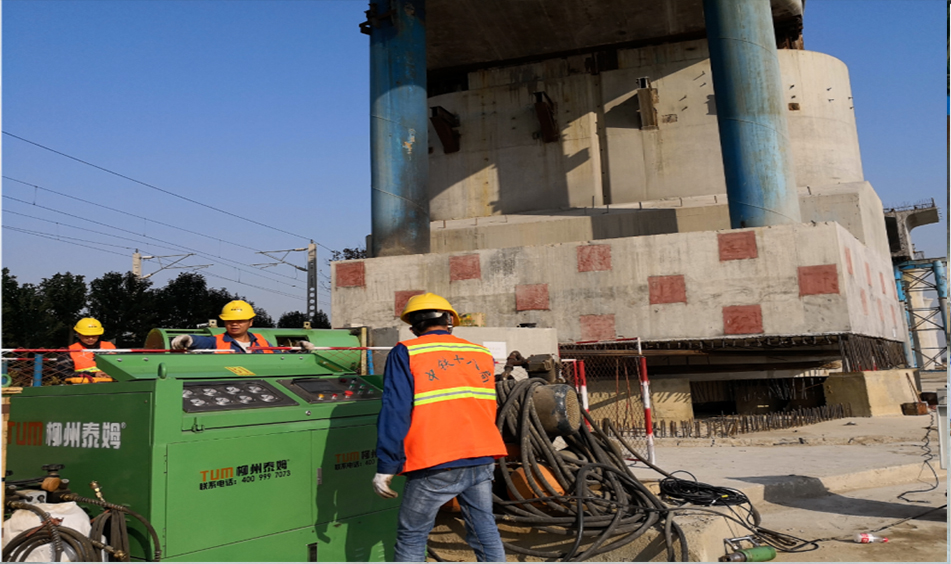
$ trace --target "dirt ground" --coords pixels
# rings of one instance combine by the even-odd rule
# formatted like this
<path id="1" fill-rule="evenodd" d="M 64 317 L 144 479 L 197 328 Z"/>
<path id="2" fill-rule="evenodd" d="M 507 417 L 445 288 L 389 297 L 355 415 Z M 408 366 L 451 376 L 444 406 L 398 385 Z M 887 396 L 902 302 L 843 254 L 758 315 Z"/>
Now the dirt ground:
<path id="1" fill-rule="evenodd" d="M 782 553 L 777 555 L 776 562 L 948 562 L 948 538 L 947 508 L 932 510 L 947 504 L 947 483 L 943 471 L 937 469 L 941 478 L 939 486 L 928 492 L 906 494 L 907 499 L 919 502 L 915 503 L 896 498 L 905 491 L 926 489 L 934 484 L 933 475 L 922 476 L 922 482 L 858 490 L 815 498 L 806 498 L 780 504 L 763 503 L 758 507 L 763 514 L 763 526 L 810 540 L 832 538 L 839 539 L 819 542 L 819 550 L 794 554 Z M 850 538 L 856 533 L 867 533 L 884 529 L 874 534 L 889 538 L 889 543 L 857 544 Z"/>

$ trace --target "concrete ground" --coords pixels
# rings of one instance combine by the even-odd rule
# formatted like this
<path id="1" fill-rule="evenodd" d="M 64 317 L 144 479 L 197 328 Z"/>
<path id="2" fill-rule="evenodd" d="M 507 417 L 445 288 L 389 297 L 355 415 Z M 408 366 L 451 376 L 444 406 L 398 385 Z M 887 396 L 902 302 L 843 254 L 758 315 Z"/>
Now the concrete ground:
<path id="1" fill-rule="evenodd" d="M 791 429 L 747 434 L 731 439 L 662 439 L 657 444 L 657 465 L 666 471 L 687 470 L 700 482 L 743 490 L 762 515 L 762 527 L 806 539 L 831 539 L 820 542 L 818 550 L 795 554 L 779 553 L 775 561 L 948 561 L 947 509 L 928 511 L 946 505 L 946 471 L 939 468 L 937 435 L 930 431 L 931 465 L 940 478 L 935 488 L 935 477 L 925 464 L 924 438 L 933 418 L 929 416 L 900 416 L 844 419 Z M 742 528 L 720 517 L 678 517 L 687 532 L 693 560 L 714 561 L 723 554 L 723 538 L 747 535 Z M 452 531 L 462 531 L 456 517 L 440 516 L 430 545 L 439 547 L 441 556 L 454 560 L 472 560 L 472 554 Z M 860 545 L 848 540 L 855 532 L 870 532 L 884 527 L 881 534 L 892 539 L 888 544 Z M 657 554 L 620 550 L 607 560 L 663 559 Z M 649 485 L 661 476 L 641 463 L 631 463 L 635 474 Z M 905 491 L 926 489 L 930 491 L 906 494 L 909 501 L 896 498 Z M 510 561 L 523 560 L 512 555 Z"/>
<path id="2" fill-rule="evenodd" d="M 797 554 L 779 553 L 776 561 L 948 561 L 947 509 L 928 511 L 947 504 L 947 472 L 939 467 L 937 432 L 928 434 L 932 456 L 931 465 L 939 478 L 938 482 L 925 462 L 924 438 L 933 418 L 929 416 L 900 416 L 843 419 L 792 429 L 755 433 L 728 440 L 689 441 L 665 438 L 657 447 L 657 465 L 669 472 L 688 469 L 701 482 L 743 490 L 763 516 L 762 526 L 805 539 L 847 539 L 822 541 L 818 550 Z M 891 538 L 889 544 L 859 545 L 849 540 L 854 533 L 876 530 L 887 526 L 880 534 Z M 696 538 L 706 546 L 706 560 L 713 560 L 724 552 L 708 534 Z M 644 481 L 656 480 L 657 473 L 637 463 L 634 472 Z M 734 537 L 747 534 L 739 527 L 732 524 L 726 527 Z M 931 490 L 906 495 L 908 501 L 895 497 L 910 490 Z M 908 521 L 889 527 L 908 517 Z"/>

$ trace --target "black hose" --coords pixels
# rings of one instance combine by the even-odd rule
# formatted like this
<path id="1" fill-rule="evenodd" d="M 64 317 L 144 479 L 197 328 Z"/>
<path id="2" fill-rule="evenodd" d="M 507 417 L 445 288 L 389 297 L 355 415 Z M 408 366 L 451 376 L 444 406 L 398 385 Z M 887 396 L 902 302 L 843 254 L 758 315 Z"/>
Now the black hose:
<path id="1" fill-rule="evenodd" d="M 161 562 L 161 546 L 157 533 L 151 524 L 144 517 L 127 507 L 96 499 L 86 498 L 73 493 L 62 495 L 60 499 L 99 506 L 108 510 L 96 518 L 103 518 L 97 523 L 94 519 L 94 525 L 103 531 L 106 521 L 112 521 L 112 533 L 120 536 L 121 542 L 113 538 L 113 544 L 122 543 L 120 547 L 113 547 L 125 552 L 125 562 L 129 561 L 128 547 L 129 547 L 127 530 L 124 517 L 119 516 L 123 514 L 128 514 L 141 522 L 147 529 L 153 540 L 154 548 L 152 562 Z M 112 515 L 102 517 L 111 511 Z"/>
<path id="2" fill-rule="evenodd" d="M 568 448 L 558 451 L 545 431 L 534 408 L 533 393 L 536 387 L 549 384 L 545 379 L 532 378 L 521 381 L 503 380 L 496 384 L 498 402 L 497 425 L 508 443 L 517 443 L 521 449 L 519 457 L 507 457 L 499 459 L 499 472 L 512 500 L 504 500 L 494 495 L 496 521 L 527 525 L 541 531 L 575 537 L 572 545 L 567 551 L 527 549 L 504 541 L 506 551 L 554 560 L 583 561 L 621 547 L 635 540 L 652 528 L 657 528 L 666 542 L 668 559 L 676 559 L 675 542 L 679 540 L 681 560 L 687 560 L 687 544 L 682 530 L 674 521 L 670 508 L 637 479 L 627 466 L 618 448 L 583 411 L 586 424 L 572 435 L 564 437 Z M 527 497 L 516 489 L 511 475 L 519 469 L 533 497 Z M 543 474 L 542 466 L 551 471 Z"/>
<path id="3" fill-rule="evenodd" d="M 3 561 L 25 561 L 34 550 L 46 545 L 51 545 L 53 562 L 60 562 L 64 549 L 64 543 L 74 551 L 78 561 L 99 561 L 99 552 L 95 549 L 86 536 L 70 528 L 57 525 L 50 514 L 31 504 L 18 501 L 11 501 L 6 504 L 10 509 L 21 509 L 29 511 L 37 515 L 41 521 L 41 526 L 20 533 L 5 546 L 2 552 Z"/>

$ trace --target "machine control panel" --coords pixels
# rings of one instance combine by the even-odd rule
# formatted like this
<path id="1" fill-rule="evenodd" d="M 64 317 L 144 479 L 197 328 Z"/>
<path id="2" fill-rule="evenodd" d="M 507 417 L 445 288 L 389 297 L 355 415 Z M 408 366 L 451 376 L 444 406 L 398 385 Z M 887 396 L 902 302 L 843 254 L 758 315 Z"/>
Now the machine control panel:
<path id="1" fill-rule="evenodd" d="M 271 385 L 261 380 L 246 380 L 242 381 L 226 381 L 194 382 L 186 383 L 183 388 L 183 410 L 188 413 L 219 411 L 297 405 L 297 402 Z"/>
<path id="2" fill-rule="evenodd" d="M 336 377 L 308 377 L 289 380 L 279 380 L 280 383 L 295 392 L 303 399 L 311 404 L 330 403 L 341 401 L 347 401 L 372 400 L 379 399 L 381 395 L 376 388 L 355 375 L 345 375 Z"/>

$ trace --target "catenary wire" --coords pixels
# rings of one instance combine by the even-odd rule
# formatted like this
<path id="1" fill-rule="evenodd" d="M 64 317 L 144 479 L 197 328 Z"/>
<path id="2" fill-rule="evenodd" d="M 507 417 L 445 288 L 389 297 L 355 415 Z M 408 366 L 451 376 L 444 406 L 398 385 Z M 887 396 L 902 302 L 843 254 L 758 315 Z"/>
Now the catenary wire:
<path id="1" fill-rule="evenodd" d="M 55 236 L 50 236 L 39 233 L 7 226 L 2 227 L 28 234 L 64 243 L 71 244 L 92 249 L 98 251 L 112 254 L 127 258 L 126 254 L 116 252 L 70 241 L 64 240 Z M 299 300 L 299 296 L 257 285 L 230 278 L 210 271 L 206 271 L 201 274 L 206 276 L 218 278 L 228 281 L 273 293 L 279 295 Z"/>
<path id="2" fill-rule="evenodd" d="M 239 247 L 259 253 L 262 252 L 249 246 L 225 240 L 212 236 L 166 223 L 100 204 L 83 199 L 19 180 L 4 175 L 3 178 L 55 194 L 100 207 L 112 211 L 154 223 L 160 225 L 183 231 L 191 234 L 200 236 L 211 239 L 215 241 L 227 243 Z M 277 272 L 273 272 L 274 275 L 290 279 L 297 280 L 295 276 L 290 276 Z"/>
<path id="3" fill-rule="evenodd" d="M 218 259 L 234 264 L 232 265 L 251 266 L 221 256 L 203 252 L 183 245 L 179 245 L 160 239 L 152 237 L 157 241 L 175 246 L 173 248 L 187 250 L 205 258 L 212 259 Z M 77 217 L 72 214 L 37 204 L 33 204 L 24 200 L 5 194 L 1 197 L 57 213 L 73 217 Z M 293 287 L 299 288 L 300 286 L 265 276 L 256 270 L 247 270 L 235 267 L 239 270 L 266 279 Z M 87 218 L 79 217 L 78 219 L 135 235 L 140 235 L 133 231 L 117 227 L 101 222 Z"/>
<path id="4" fill-rule="evenodd" d="M 138 239 L 131 238 L 87 228 L 71 224 L 38 217 L 6 209 L 2 211 L 4 215 L 11 214 L 28 218 L 53 224 L 58 226 L 62 226 L 82 230 L 86 232 L 99 234 L 114 238 L 133 242 L 138 244 L 140 249 L 156 248 L 167 249 L 175 251 L 180 250 L 178 247 L 172 247 Z"/>
<path id="5" fill-rule="evenodd" d="M 82 242 L 130 250 L 135 250 L 135 248 L 123 245 L 119 245 L 84 239 L 53 233 L 31 230 L 20 227 L 7 225 L 5 224 L 1 227 L 19 232 L 30 234 L 55 238 L 58 240 L 64 240 L 64 242 L 69 242 L 69 240 Z"/>
<path id="6" fill-rule="evenodd" d="M 204 203 L 136 179 L 84 160 L 14 134 L 4 130 L 2 133 L 9 136 L 53 153 L 138 184 L 160 192 L 221 213 L 245 221 L 292 236 L 307 240 L 310 240 L 310 238 L 297 234 L 248 218 L 233 213 Z M 328 250 L 333 250 L 317 242 L 316 244 Z"/>
<path id="7" fill-rule="evenodd" d="M 114 208 L 88 200 L 47 188 L 5 175 L 2 178 L 54 194 L 108 210 L 151 222 L 160 225 L 228 244 L 257 252 L 261 252 L 258 249 L 228 240 L 216 237 L 185 228 L 162 222 L 148 217 L 138 215 L 127 211 Z"/>
<path id="8" fill-rule="evenodd" d="M 113 251 L 79 243 L 75 243 L 70 241 L 67 241 L 35 233 L 31 233 L 27 232 L 27 234 L 60 242 L 79 246 L 88 248 L 102 252 L 116 255 L 124 257 L 128 257 L 126 254 L 120 253 Z M 2 227 L 7 228 L 7 225 Z"/>

